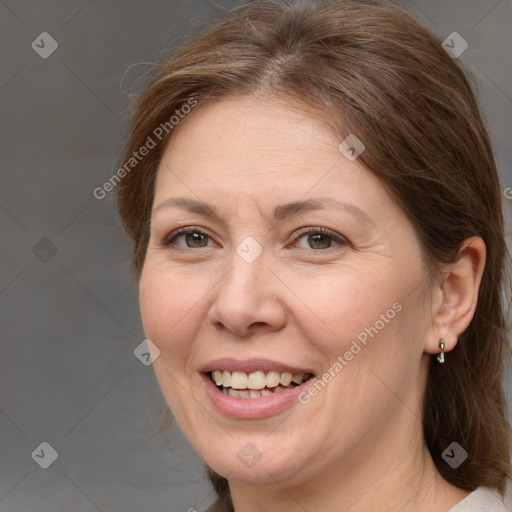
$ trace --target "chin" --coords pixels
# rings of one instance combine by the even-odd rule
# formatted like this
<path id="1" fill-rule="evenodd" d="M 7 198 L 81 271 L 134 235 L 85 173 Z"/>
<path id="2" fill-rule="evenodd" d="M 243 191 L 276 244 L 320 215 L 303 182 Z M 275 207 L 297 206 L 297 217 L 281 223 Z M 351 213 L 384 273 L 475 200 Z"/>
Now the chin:
<path id="1" fill-rule="evenodd" d="M 248 441 L 243 444 L 241 449 L 232 449 L 233 457 L 228 457 L 227 453 L 230 449 L 224 450 L 220 453 L 213 453 L 201 454 L 207 465 L 217 473 L 225 478 L 248 483 L 265 485 L 286 482 L 290 485 L 299 484 L 309 478 L 301 469 L 307 468 L 307 462 L 298 460 L 292 454 L 298 450 L 289 450 L 288 453 L 274 454 L 271 442 L 266 449 L 257 450 L 254 443 Z"/>

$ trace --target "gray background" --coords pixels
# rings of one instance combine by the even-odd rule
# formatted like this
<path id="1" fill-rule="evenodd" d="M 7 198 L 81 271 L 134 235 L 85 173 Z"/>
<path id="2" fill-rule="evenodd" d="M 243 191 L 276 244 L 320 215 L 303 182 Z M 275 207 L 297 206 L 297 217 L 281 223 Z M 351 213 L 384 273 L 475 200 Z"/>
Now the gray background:
<path id="1" fill-rule="evenodd" d="M 149 63 L 157 59 L 161 49 L 180 44 L 217 11 L 201 0 L 184 3 L 174 0 L 131 1 L 109 0 L 0 0 L 0 148 L 1 170 L 0 202 L 1 250 L 0 283 L 0 321 L 2 352 L 0 363 L 0 507 L 3 512 L 109 511 L 113 512 L 203 510 L 215 498 L 203 474 L 202 462 L 176 427 L 165 437 L 174 438 L 170 447 L 156 432 L 165 404 L 150 366 L 144 366 L 132 353 L 144 338 L 138 310 L 137 286 L 129 280 L 129 247 L 113 208 L 112 196 L 100 201 L 91 193 L 111 176 L 127 130 L 128 92 L 141 89 Z M 455 30 L 469 42 L 469 48 L 460 58 L 478 89 L 478 95 L 495 147 L 504 189 L 512 185 L 511 158 L 512 81 L 511 51 L 512 0 L 404 1 L 400 3 L 444 38 Z M 58 452 L 58 459 L 47 469 L 40 468 L 31 455 L 44 440 Z M 59 43 L 56 52 L 43 60 L 30 45 L 44 31 Z M 507 401 L 512 399 L 512 378 L 506 374 Z M 507 219 L 512 218 L 512 201 L 505 201 Z M 226 8 L 242 2 L 221 2 Z"/>

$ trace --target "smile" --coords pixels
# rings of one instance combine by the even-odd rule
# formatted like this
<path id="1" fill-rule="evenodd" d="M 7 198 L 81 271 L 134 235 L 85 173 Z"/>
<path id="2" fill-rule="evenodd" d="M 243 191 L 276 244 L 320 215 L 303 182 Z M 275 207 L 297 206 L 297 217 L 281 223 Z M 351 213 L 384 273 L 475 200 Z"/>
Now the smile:
<path id="1" fill-rule="evenodd" d="M 231 372 L 223 370 L 215 370 L 199 374 L 204 384 L 207 396 L 217 412 L 226 417 L 241 419 L 254 419 L 274 416 L 295 404 L 303 407 L 298 398 L 300 394 L 314 384 L 317 378 L 311 374 L 304 373 L 300 374 L 272 371 L 265 372 L 261 371 L 252 372 L 257 375 L 251 377 L 251 373 L 239 372 Z M 251 386 L 258 386 L 260 389 L 251 389 Z M 264 377 L 266 385 L 262 386 Z"/>
<path id="2" fill-rule="evenodd" d="M 303 373 L 293 374 L 289 372 L 281 372 L 273 370 L 267 372 L 259 371 L 249 373 L 236 371 L 232 372 L 225 370 L 215 370 L 209 373 L 211 379 L 222 393 L 233 398 L 249 399 L 253 399 L 271 395 L 293 389 L 313 377 L 311 374 Z"/>

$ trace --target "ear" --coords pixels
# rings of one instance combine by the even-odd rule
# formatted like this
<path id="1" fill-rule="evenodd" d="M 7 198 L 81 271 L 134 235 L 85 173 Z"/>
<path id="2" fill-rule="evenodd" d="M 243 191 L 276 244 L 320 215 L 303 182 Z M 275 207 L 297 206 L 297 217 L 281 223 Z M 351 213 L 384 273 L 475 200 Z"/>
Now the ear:
<path id="1" fill-rule="evenodd" d="M 425 352 L 432 354 L 440 353 L 439 342 L 440 338 L 444 339 L 445 345 L 444 352 L 450 352 L 456 345 L 459 337 L 468 327 L 474 315 L 477 306 L 478 294 L 486 259 L 486 244 L 480 237 L 472 237 L 465 240 L 459 249 L 456 261 L 450 264 L 439 281 L 433 285 L 432 296 L 432 322 L 431 331 L 425 342 Z"/>

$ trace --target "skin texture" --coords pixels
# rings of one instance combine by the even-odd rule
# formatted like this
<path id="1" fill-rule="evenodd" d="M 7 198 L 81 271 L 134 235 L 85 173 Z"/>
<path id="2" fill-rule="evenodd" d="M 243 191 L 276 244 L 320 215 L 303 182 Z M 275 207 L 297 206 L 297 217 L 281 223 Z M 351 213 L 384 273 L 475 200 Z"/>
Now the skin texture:
<path id="1" fill-rule="evenodd" d="M 210 218 L 173 206 L 152 212 L 151 237 L 140 282 L 140 305 L 145 334 L 162 352 L 153 364 L 161 389 L 181 429 L 206 462 L 229 481 L 236 511 L 427 511 L 446 511 L 469 494 L 445 481 L 437 472 L 422 438 L 421 406 L 429 359 L 438 352 L 439 337 L 444 337 L 446 359 L 473 316 L 485 258 L 485 245 L 480 238 L 467 239 L 458 260 L 435 279 L 426 267 L 416 232 L 378 180 L 357 161 L 349 161 L 338 149 L 340 141 L 321 121 L 272 98 L 256 97 L 228 98 L 198 107 L 175 131 L 158 169 L 154 207 L 173 196 L 203 201 L 219 210 L 219 217 Z M 297 402 L 279 414 L 251 420 L 230 418 L 217 411 L 207 395 L 198 371 L 205 363 L 220 357 L 274 359 L 322 375 L 365 329 L 373 325 L 397 302 L 403 307 L 306 406 Z M 357 206 L 372 220 L 365 221 L 352 213 L 331 208 L 302 212 L 276 223 L 269 218 L 275 206 L 292 201 L 329 198 Z M 246 236 L 254 237 L 264 252 L 250 264 L 235 252 Z M 236 453 L 249 441 L 263 454 L 252 468 L 242 464 Z M 176 228 L 194 226 L 207 236 L 179 234 L 167 248 L 162 243 Z M 334 238 L 315 232 L 320 226 L 334 232 Z"/>

